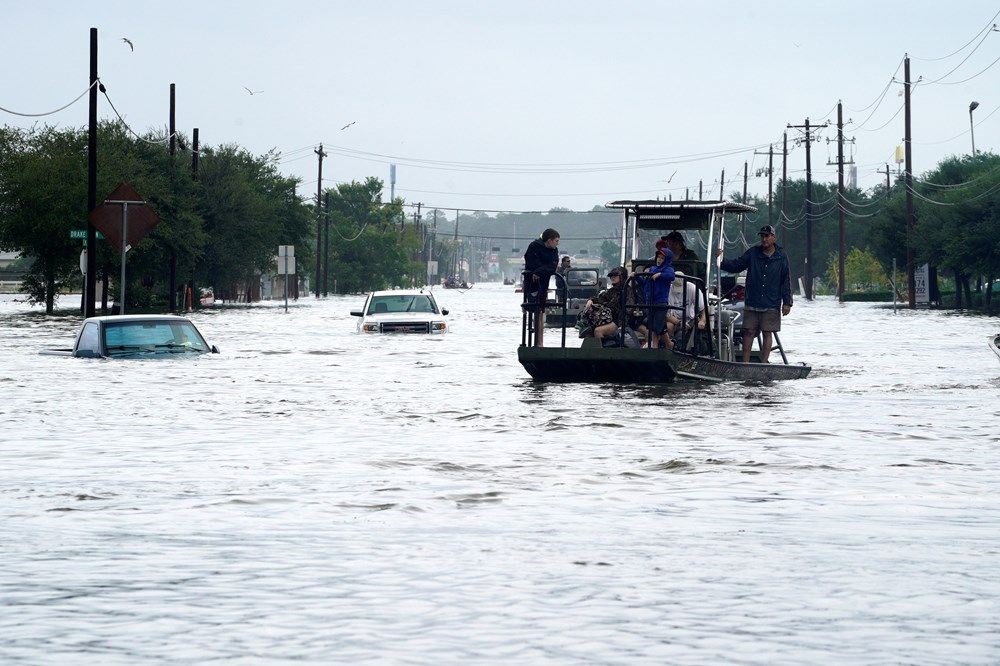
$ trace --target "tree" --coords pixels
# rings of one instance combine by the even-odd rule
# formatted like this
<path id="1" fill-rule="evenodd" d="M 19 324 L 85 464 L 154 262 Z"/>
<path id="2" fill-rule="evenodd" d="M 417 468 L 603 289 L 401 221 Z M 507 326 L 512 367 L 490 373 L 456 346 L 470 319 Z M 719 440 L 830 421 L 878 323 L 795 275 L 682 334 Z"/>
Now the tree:
<path id="1" fill-rule="evenodd" d="M 86 137 L 79 131 L 46 127 L 23 129 L 4 127 L 0 131 L 0 248 L 35 258 L 23 281 L 31 302 L 44 302 L 47 314 L 53 313 L 56 296 L 59 290 L 79 281 L 78 262 L 81 244 L 69 238 L 69 230 L 76 228 L 86 228 L 86 203 L 85 174 Z"/>
<path id="2" fill-rule="evenodd" d="M 848 252 L 845 258 L 845 289 L 862 292 L 876 290 L 885 288 L 889 282 L 883 267 L 875 256 L 867 250 L 855 247 Z M 828 261 L 827 278 L 830 284 L 838 284 L 839 258 L 836 253 L 831 253 Z"/>
<path id="3" fill-rule="evenodd" d="M 384 205 L 381 200 L 383 184 L 379 178 L 369 177 L 362 183 L 355 181 L 338 185 L 330 189 L 331 223 L 330 271 L 340 293 L 352 293 L 382 289 L 392 286 L 417 283 L 422 284 L 425 278 L 423 264 L 412 259 L 422 243 L 413 225 L 401 228 L 393 222 L 399 219 L 402 212 L 401 199 Z"/>

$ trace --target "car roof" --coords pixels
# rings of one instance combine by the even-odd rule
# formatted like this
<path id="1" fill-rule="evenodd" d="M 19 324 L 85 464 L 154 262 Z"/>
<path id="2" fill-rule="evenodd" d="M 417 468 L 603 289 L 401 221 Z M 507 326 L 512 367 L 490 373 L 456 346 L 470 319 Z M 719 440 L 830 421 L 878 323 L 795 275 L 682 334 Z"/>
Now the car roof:
<path id="1" fill-rule="evenodd" d="M 403 296 L 424 295 L 433 297 L 433 293 L 429 290 L 417 289 L 402 289 L 400 290 L 388 290 L 374 291 L 370 293 L 370 296 Z"/>
<path id="2" fill-rule="evenodd" d="M 181 321 L 191 323 L 187 317 L 174 315 L 141 314 L 131 315 L 125 315 L 118 315 L 98 316 L 87 318 L 84 322 L 114 322 L 114 323 L 131 321 L 138 322 L 160 321 L 169 322 L 177 322 Z"/>

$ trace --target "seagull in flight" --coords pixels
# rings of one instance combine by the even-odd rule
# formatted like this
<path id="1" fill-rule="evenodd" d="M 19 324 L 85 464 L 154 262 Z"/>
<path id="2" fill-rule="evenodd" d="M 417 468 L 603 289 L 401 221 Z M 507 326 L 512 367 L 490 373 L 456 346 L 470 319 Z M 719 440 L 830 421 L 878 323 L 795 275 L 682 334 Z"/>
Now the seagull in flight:
<path id="1" fill-rule="evenodd" d="M 244 86 L 243 89 L 247 91 L 251 96 L 257 94 L 264 92 L 262 90 L 258 91 L 254 91 Z"/>
<path id="2" fill-rule="evenodd" d="M 356 123 L 356 121 L 351 121 L 351 122 L 347 124 L 341 128 L 340 127 L 341 131 L 345 130 Z"/>
<path id="3" fill-rule="evenodd" d="M 126 44 L 127 44 L 130 49 L 130 51 L 134 52 L 134 48 L 133 44 L 131 40 L 125 37 L 121 37 L 122 41 Z"/>

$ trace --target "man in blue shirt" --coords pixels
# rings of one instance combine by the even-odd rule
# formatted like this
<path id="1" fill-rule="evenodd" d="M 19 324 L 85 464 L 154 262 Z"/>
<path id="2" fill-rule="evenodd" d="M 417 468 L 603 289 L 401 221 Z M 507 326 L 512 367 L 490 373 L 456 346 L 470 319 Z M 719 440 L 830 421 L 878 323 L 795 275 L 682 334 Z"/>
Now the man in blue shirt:
<path id="1" fill-rule="evenodd" d="M 767 364 L 773 341 L 772 333 L 780 331 L 781 317 L 789 314 L 792 304 L 792 297 L 788 259 L 782 248 L 776 245 L 774 227 L 766 225 L 759 230 L 760 244 L 749 248 L 741 257 L 721 261 L 721 269 L 733 273 L 747 271 L 745 293 L 745 301 L 743 325 L 743 363 L 749 362 L 752 343 L 758 332 L 763 334 L 761 349 L 761 361 Z M 722 255 L 722 248 L 716 250 L 717 257 Z"/>

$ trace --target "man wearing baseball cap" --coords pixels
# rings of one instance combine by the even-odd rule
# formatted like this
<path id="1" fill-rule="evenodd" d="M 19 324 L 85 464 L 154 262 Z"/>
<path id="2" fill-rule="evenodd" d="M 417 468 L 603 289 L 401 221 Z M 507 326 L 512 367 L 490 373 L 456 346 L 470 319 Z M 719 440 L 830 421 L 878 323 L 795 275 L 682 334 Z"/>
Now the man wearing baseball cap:
<path id="1" fill-rule="evenodd" d="M 752 343 L 758 332 L 762 332 L 761 361 L 767 364 L 773 341 L 773 333 L 780 330 L 781 317 L 789 315 L 792 304 L 792 297 L 789 265 L 787 257 L 782 248 L 775 243 L 775 229 L 770 225 L 765 225 L 759 230 L 760 244 L 749 248 L 741 257 L 721 261 L 721 269 L 734 274 L 747 270 L 743 327 L 743 362 L 749 362 Z M 716 255 L 721 257 L 723 249 L 717 248 Z"/>

